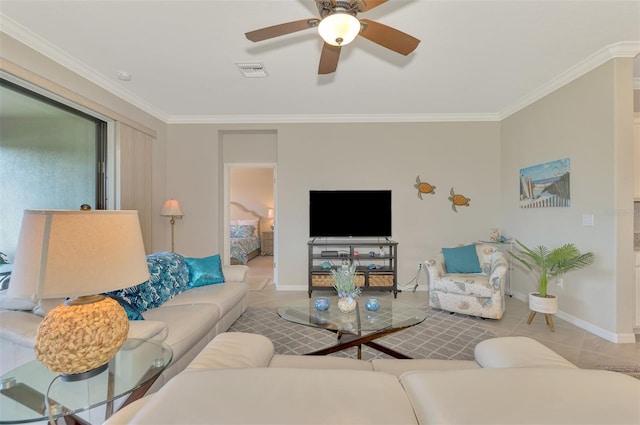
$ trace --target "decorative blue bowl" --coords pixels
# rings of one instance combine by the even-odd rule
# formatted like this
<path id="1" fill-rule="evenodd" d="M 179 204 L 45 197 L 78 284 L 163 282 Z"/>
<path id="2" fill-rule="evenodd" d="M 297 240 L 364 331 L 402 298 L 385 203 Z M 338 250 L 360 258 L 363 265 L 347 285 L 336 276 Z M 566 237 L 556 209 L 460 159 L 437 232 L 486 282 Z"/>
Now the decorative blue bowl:
<path id="1" fill-rule="evenodd" d="M 369 297 L 367 300 L 365 305 L 367 310 L 372 311 L 376 311 L 380 308 L 380 304 L 378 298 L 374 297 Z"/>
<path id="2" fill-rule="evenodd" d="M 315 300 L 315 308 L 319 311 L 324 311 L 328 310 L 330 306 L 329 299 L 325 297 L 317 297 Z"/>

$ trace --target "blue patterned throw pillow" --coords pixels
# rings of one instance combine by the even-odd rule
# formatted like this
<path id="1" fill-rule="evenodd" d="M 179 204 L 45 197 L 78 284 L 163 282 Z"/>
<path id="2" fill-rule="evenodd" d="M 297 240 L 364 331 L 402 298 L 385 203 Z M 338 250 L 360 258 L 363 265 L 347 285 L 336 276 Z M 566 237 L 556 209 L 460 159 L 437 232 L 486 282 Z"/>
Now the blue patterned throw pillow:
<path id="1" fill-rule="evenodd" d="M 147 255 L 147 264 L 149 269 L 150 279 L 138 285 L 104 294 L 110 296 L 115 296 L 123 299 L 136 308 L 139 312 L 143 312 L 153 308 L 158 307 L 171 298 L 189 288 L 189 270 L 187 265 L 183 256 L 172 252 L 162 252 L 158 253 Z"/>
<path id="2" fill-rule="evenodd" d="M 184 258 L 188 266 L 190 275 L 189 284 L 191 288 L 209 285 L 212 284 L 224 283 L 225 279 L 222 270 L 220 255 L 218 254 L 213 256 L 202 258 Z"/>
<path id="3" fill-rule="evenodd" d="M 109 295 L 108 297 L 112 298 L 120 304 L 126 312 L 128 320 L 144 320 L 144 318 L 138 309 L 129 302 L 123 298 L 113 295 Z"/>
<path id="4" fill-rule="evenodd" d="M 451 248 L 442 248 L 442 252 L 445 260 L 445 267 L 448 273 L 482 273 L 475 245 L 471 244 L 466 246 Z"/>

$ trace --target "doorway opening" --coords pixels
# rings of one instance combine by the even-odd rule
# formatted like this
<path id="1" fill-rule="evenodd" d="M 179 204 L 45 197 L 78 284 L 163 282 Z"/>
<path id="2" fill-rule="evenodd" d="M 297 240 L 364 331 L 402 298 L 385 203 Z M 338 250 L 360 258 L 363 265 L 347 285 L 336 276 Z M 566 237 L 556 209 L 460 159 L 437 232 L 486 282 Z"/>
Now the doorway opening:
<path id="1" fill-rule="evenodd" d="M 275 219 L 276 215 L 275 194 L 275 164 L 266 164 L 225 164 L 226 197 L 225 220 L 225 256 L 230 264 L 246 264 L 249 268 L 249 282 L 250 290 L 260 290 L 269 284 L 275 284 L 276 237 Z"/>

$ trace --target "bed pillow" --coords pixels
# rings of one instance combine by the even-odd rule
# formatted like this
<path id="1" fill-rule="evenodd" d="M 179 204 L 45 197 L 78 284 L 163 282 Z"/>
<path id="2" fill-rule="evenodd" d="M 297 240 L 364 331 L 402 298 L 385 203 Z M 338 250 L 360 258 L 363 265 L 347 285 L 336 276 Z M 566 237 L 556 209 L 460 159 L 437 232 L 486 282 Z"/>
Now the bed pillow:
<path id="1" fill-rule="evenodd" d="M 238 224 L 242 226 L 253 226 L 254 232 L 251 236 L 257 236 L 257 230 L 259 227 L 259 220 L 257 219 L 252 219 L 250 220 L 240 220 L 239 219 Z"/>
<path id="2" fill-rule="evenodd" d="M 189 281 L 189 287 L 194 288 L 213 284 L 224 283 L 225 279 L 222 270 L 220 255 L 218 254 L 213 256 L 202 258 L 184 258 L 188 266 L 190 278 Z"/>
<path id="3" fill-rule="evenodd" d="M 445 260 L 445 267 L 448 273 L 481 273 L 482 271 L 480 267 L 479 261 L 476 249 L 474 244 L 452 248 L 442 248 L 442 252 Z"/>
<path id="4" fill-rule="evenodd" d="M 254 236 L 256 230 L 255 226 L 251 225 L 236 225 L 234 226 L 230 226 L 230 238 L 248 238 Z"/>
<path id="5" fill-rule="evenodd" d="M 259 219 L 250 219 L 248 220 L 238 220 L 238 225 L 251 225 L 257 228 Z"/>

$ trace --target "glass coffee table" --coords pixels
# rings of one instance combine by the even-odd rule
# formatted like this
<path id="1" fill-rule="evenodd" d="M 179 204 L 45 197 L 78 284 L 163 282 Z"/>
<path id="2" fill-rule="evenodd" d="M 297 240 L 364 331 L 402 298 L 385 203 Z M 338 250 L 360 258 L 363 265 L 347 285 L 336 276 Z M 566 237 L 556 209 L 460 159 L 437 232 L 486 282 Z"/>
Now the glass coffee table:
<path id="1" fill-rule="evenodd" d="M 63 418 L 64 423 L 85 424 L 89 423 L 76 414 L 106 404 L 105 419 L 113 413 L 113 402 L 117 399 L 129 395 L 120 408 L 143 396 L 160 374 L 172 361 L 172 350 L 162 342 L 142 339 L 128 339 L 125 344 L 109 363 L 108 369 L 98 375 L 84 380 L 74 381 L 66 381 L 55 379 L 58 375 L 48 369 L 37 360 L 31 361 L 1 376 L 0 401 L 0 424 L 15 424 L 49 420 L 44 399 L 48 389 L 53 420 Z"/>
<path id="2" fill-rule="evenodd" d="M 362 359 L 362 345 L 368 346 L 390 356 L 401 359 L 410 359 L 411 357 L 392 349 L 378 344 L 375 340 L 390 334 L 398 332 L 423 322 L 426 318 L 426 312 L 421 309 L 408 306 L 394 299 L 379 299 L 380 307 L 377 311 L 368 311 L 365 307 L 367 297 L 360 297 L 357 308 L 349 313 L 342 313 L 337 306 L 338 297 L 329 297 L 330 308 L 325 311 L 318 311 L 315 307 L 315 299 L 306 299 L 277 308 L 278 315 L 289 322 L 328 330 L 337 334 L 337 341 L 335 345 L 310 353 L 306 355 L 326 355 L 352 347 L 358 346 L 358 359 Z"/>

